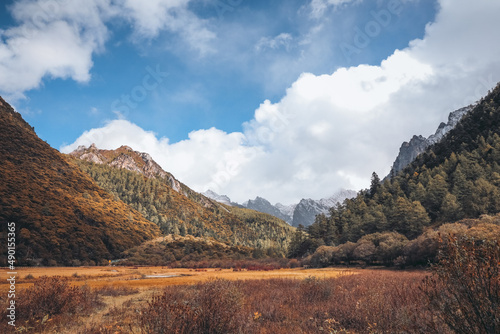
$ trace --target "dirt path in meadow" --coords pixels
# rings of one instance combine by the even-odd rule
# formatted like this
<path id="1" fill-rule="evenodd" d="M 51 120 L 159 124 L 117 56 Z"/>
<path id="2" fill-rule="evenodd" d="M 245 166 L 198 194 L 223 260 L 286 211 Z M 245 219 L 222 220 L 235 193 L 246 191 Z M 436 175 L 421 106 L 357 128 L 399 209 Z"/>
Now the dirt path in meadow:
<path id="1" fill-rule="evenodd" d="M 88 317 L 82 319 L 83 324 L 75 326 L 62 333 L 67 334 L 73 334 L 79 332 L 83 332 L 102 327 L 106 328 L 109 324 L 108 317 L 111 317 L 115 314 L 123 313 L 124 307 L 130 308 L 132 313 L 139 309 L 150 299 L 154 292 L 154 290 L 143 290 L 138 293 L 126 296 L 104 296 L 103 299 L 105 306 Z"/>

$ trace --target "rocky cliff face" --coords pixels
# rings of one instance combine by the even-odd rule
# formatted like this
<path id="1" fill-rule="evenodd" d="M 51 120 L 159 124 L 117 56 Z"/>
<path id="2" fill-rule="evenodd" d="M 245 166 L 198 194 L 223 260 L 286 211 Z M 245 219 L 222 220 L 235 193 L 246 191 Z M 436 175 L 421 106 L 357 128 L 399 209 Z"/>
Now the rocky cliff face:
<path id="1" fill-rule="evenodd" d="M 242 204 L 246 208 L 265 213 L 270 214 L 285 221 L 289 223 L 292 221 L 292 217 L 279 210 L 278 208 L 265 199 L 257 196 L 255 200 L 249 200 Z"/>
<path id="2" fill-rule="evenodd" d="M 314 223 L 315 219 L 318 214 L 322 214 L 329 215 L 329 209 L 339 203 L 342 203 L 345 199 L 355 197 L 358 192 L 351 190 L 341 190 L 329 198 L 317 200 L 307 199 L 302 199 L 296 206 L 294 210 L 293 216 L 292 225 L 296 227 L 300 225 L 308 226 Z"/>
<path id="3" fill-rule="evenodd" d="M 441 141 L 446 134 L 457 125 L 459 121 L 463 118 L 463 116 L 470 112 L 474 107 L 473 105 L 456 110 L 449 115 L 447 123 L 441 123 L 435 133 L 427 138 L 420 135 L 419 136 L 415 136 L 408 142 L 404 142 L 401 147 L 398 155 L 392 167 L 390 176 L 398 173 L 415 160 L 417 156 L 425 151 L 429 147 Z"/>
<path id="4" fill-rule="evenodd" d="M 427 139 L 420 135 L 418 136 L 415 135 L 409 142 L 404 142 L 401 146 L 399 153 L 395 161 L 391 170 L 391 175 L 395 175 L 402 170 L 413 161 L 415 160 L 418 155 L 424 152 L 426 148 L 430 145 L 427 141 Z"/>
<path id="5" fill-rule="evenodd" d="M 122 146 L 115 150 L 101 150 L 96 147 L 95 144 L 93 144 L 87 148 L 84 146 L 80 146 L 74 151 L 69 154 L 69 155 L 82 160 L 100 164 L 105 164 L 116 168 L 120 168 L 139 173 L 149 178 L 157 177 L 167 179 L 174 190 L 181 193 L 182 188 L 181 183 L 171 174 L 164 171 L 152 158 L 148 153 L 138 152 L 127 146 Z"/>
<path id="6" fill-rule="evenodd" d="M 311 199 L 302 199 L 297 205 L 294 211 L 293 217 L 292 226 L 300 226 L 298 225 L 308 226 L 314 223 L 316 215 L 321 214 L 327 214 L 329 207 L 322 205 L 319 201 L 315 201 Z"/>
<path id="7" fill-rule="evenodd" d="M 274 206 L 288 219 L 284 220 L 291 225 L 292 225 L 293 219 L 293 215 L 297 204 L 288 205 L 284 205 L 280 203 L 278 203 Z"/>

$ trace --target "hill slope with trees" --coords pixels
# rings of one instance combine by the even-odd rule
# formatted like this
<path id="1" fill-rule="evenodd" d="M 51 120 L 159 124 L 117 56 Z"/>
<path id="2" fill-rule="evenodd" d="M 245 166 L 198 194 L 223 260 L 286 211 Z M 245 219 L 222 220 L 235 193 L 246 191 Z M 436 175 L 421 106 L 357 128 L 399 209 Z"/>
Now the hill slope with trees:
<path id="1" fill-rule="evenodd" d="M 466 218 L 477 218 L 484 214 L 494 215 L 500 211 L 500 84 L 484 98 L 438 143 L 430 147 L 405 169 L 390 179 L 381 182 L 377 175 L 373 174 L 370 189 L 359 192 L 357 197 L 348 200 L 330 210 L 330 217 L 319 215 L 314 224 L 307 229 L 309 246 L 303 245 L 299 253 L 309 252 L 322 245 L 335 245 L 356 242 L 366 235 L 385 232 L 398 232 L 403 238 L 415 239 L 426 230 Z M 299 248 L 295 242 L 292 253 L 296 255 Z"/>
<path id="2" fill-rule="evenodd" d="M 0 98 L 0 194 L 0 238 L 6 240 L 7 223 L 12 222 L 16 225 L 16 265 L 70 265 L 103 263 L 120 255 L 123 251 L 160 235 L 160 229 L 136 211 L 101 188 L 75 164 L 39 138 L 34 131 L 10 105 Z M 7 250 L 3 241 L 0 265 L 5 265 Z"/>
<path id="3" fill-rule="evenodd" d="M 270 215 L 250 210 L 223 205 L 205 197 L 172 178 L 171 174 L 158 170 L 156 174 L 147 175 L 134 168 L 124 168 L 113 164 L 113 158 L 104 163 L 91 162 L 74 158 L 74 162 L 103 188 L 141 213 L 145 217 L 159 226 L 163 233 L 183 236 L 190 235 L 197 237 L 206 237 L 235 246 L 246 246 L 260 249 L 267 252 L 279 255 L 284 255 L 295 229 L 283 221 Z M 137 152 L 130 149 L 126 150 L 119 148 L 120 154 L 105 151 L 106 156 L 117 157 L 123 154 L 130 155 L 132 161 L 138 161 Z"/>

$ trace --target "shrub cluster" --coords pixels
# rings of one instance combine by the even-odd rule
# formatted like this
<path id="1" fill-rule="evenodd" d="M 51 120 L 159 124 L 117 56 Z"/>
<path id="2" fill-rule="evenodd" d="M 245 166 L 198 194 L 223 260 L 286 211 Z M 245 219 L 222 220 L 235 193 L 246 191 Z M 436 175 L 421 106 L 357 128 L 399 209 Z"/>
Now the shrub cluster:
<path id="1" fill-rule="evenodd" d="M 419 288 L 424 274 L 381 271 L 367 271 L 361 274 L 347 275 L 334 279 L 320 279 L 313 277 L 302 280 L 280 279 L 241 281 L 234 282 L 221 280 L 214 281 L 189 287 L 171 287 L 166 289 L 163 295 L 154 297 L 139 316 L 143 333 L 335 333 L 450 333 L 445 324 L 436 318 L 427 306 L 425 295 Z"/>
<path id="2" fill-rule="evenodd" d="M 126 296 L 135 294 L 139 293 L 139 289 L 126 286 L 105 286 L 95 290 L 99 295 L 106 296 L 111 296 L 115 297 L 120 296 Z"/>
<path id="3" fill-rule="evenodd" d="M 433 268 L 433 276 L 425 279 L 423 289 L 428 298 L 430 306 L 455 333 L 500 333 L 500 240 L 491 241 L 464 236 L 459 237 L 449 236 L 443 241 L 444 246 L 438 257 L 439 261 Z"/>
<path id="4" fill-rule="evenodd" d="M 45 329 L 61 326 L 69 326 L 74 321 L 76 316 L 87 315 L 103 305 L 103 304 L 98 294 L 87 286 L 76 287 L 70 285 L 67 278 L 55 276 L 50 278 L 45 276 L 37 279 L 32 287 L 22 290 L 16 294 L 16 324 L 18 324 L 18 330 L 28 330 L 41 331 Z M 2 319 L 6 319 L 5 308 L 4 306 L 0 312 Z M 0 324 L 0 331 L 5 323 L 3 320 Z"/>
<path id="5" fill-rule="evenodd" d="M 469 220 L 440 226 L 437 230 L 429 229 L 417 238 L 413 240 L 409 240 L 404 236 L 396 232 L 387 232 L 370 234 L 361 238 L 355 243 L 349 242 L 336 246 L 319 246 L 314 253 L 302 262 L 315 267 L 323 267 L 334 265 L 345 264 L 349 265 L 353 263 L 362 264 L 378 264 L 388 266 L 425 266 L 436 261 L 442 240 L 451 235 L 462 236 L 472 236 L 486 240 L 497 240 L 500 236 L 500 226 L 497 221 L 489 222 L 493 218 L 484 216 L 481 221 L 475 220 Z"/>
<path id="6" fill-rule="evenodd" d="M 229 281 L 216 279 L 203 284 L 199 284 L 195 287 L 186 287 L 180 290 L 171 288 L 167 289 L 162 295 L 153 297 L 141 314 L 140 318 L 141 328 L 144 333 L 185 333 L 196 334 L 237 333 L 241 331 L 245 322 L 245 315 L 243 311 L 243 296 L 237 285 Z"/>

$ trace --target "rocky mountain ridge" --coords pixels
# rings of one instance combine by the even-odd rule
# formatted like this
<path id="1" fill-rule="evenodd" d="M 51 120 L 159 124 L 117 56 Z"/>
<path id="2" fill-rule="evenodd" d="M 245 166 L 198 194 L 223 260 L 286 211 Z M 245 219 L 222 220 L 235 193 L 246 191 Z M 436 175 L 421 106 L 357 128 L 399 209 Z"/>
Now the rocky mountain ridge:
<path id="1" fill-rule="evenodd" d="M 303 199 L 295 206 L 293 217 L 292 226 L 298 227 L 299 225 L 308 226 L 314 223 L 315 219 L 318 214 L 324 214 L 329 216 L 330 212 L 330 209 L 339 203 L 341 203 L 346 199 L 355 197 L 358 193 L 355 191 L 342 189 L 330 197 L 317 200 L 307 199 Z"/>
<path id="2" fill-rule="evenodd" d="M 82 160 L 99 164 L 106 164 L 112 167 L 120 168 L 139 173 L 149 178 L 156 177 L 167 178 L 171 186 L 175 191 L 180 192 L 182 188 L 181 183 L 171 174 L 163 170 L 160 165 L 155 162 L 151 156 L 147 153 L 135 151 L 128 146 L 122 146 L 115 150 L 102 150 L 97 148 L 95 144 L 91 144 L 88 148 L 84 146 L 80 146 L 72 152 L 69 155 Z"/>
<path id="3" fill-rule="evenodd" d="M 442 122 L 439 126 L 435 133 L 426 138 L 421 135 L 414 135 L 409 142 L 405 142 L 401 145 L 399 153 L 393 165 L 389 176 L 394 176 L 402 170 L 417 158 L 417 156 L 425 152 L 427 148 L 441 141 L 446 134 L 455 127 L 462 118 L 472 110 L 474 109 L 475 105 L 471 105 L 454 111 L 449 114 L 447 123 Z"/>
<path id="4" fill-rule="evenodd" d="M 268 200 L 258 196 L 253 200 L 249 200 L 243 203 L 242 206 L 253 210 L 270 214 L 285 221 L 291 225 L 291 222 L 293 218 L 286 210 L 281 211 L 276 205 L 272 205 Z M 282 206 L 283 210 L 286 206 Z"/>
<path id="5" fill-rule="evenodd" d="M 238 205 L 235 203 L 231 202 L 230 198 L 228 196 L 224 195 L 219 195 L 211 190 L 207 190 L 207 191 L 201 194 L 207 197 L 220 203 L 233 206 Z"/>
<path id="6" fill-rule="evenodd" d="M 244 207 L 257 211 L 272 215 L 285 221 L 291 225 L 296 227 L 300 225 L 307 226 L 311 225 L 315 221 L 315 217 L 319 214 L 329 214 L 329 209 L 337 204 L 342 202 L 347 198 L 351 198 L 356 196 L 357 192 L 350 190 L 346 190 L 342 189 L 331 197 L 318 200 L 308 199 L 303 199 L 298 203 L 290 205 L 284 205 L 280 203 L 273 205 L 267 200 L 261 197 L 257 197 L 253 200 L 249 200 L 240 205 Z M 220 198 L 227 202 L 232 203 L 228 197 L 219 195 L 212 191 L 209 191 L 204 194 L 216 201 Z"/>
<path id="7" fill-rule="evenodd" d="M 176 179 L 171 173 L 167 172 L 157 163 L 153 159 L 148 153 L 136 151 L 129 147 L 124 145 L 114 150 L 105 150 L 97 148 L 95 144 L 91 144 L 88 148 L 84 146 L 80 146 L 68 155 L 77 159 L 98 164 L 102 164 L 117 168 L 124 169 L 141 174 L 148 178 L 157 178 L 164 179 L 173 190 L 186 197 L 197 202 L 205 207 L 215 207 L 214 202 L 207 197 L 194 191 Z"/>

